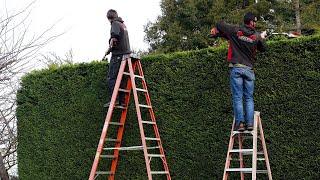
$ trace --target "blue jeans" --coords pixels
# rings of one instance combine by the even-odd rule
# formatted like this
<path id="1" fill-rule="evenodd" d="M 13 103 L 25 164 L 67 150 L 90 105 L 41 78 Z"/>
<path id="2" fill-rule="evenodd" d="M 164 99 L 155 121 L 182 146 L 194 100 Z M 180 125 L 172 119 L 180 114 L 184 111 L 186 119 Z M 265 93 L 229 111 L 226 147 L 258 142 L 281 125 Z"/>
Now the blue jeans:
<path id="1" fill-rule="evenodd" d="M 230 82 L 232 94 L 233 108 L 235 120 L 236 125 L 239 125 L 241 121 L 242 122 L 247 124 L 248 125 L 253 125 L 254 119 L 254 102 L 253 98 L 254 86 L 255 75 L 253 70 L 251 68 L 247 67 L 234 67 L 230 69 Z M 245 106 L 243 106 L 243 100 L 244 98 L 244 102 Z M 245 109 L 245 114 L 244 112 Z"/>
<path id="2" fill-rule="evenodd" d="M 111 58 L 109 65 L 109 70 L 107 76 L 109 93 L 110 97 L 110 101 L 112 96 L 114 88 L 117 78 L 120 67 L 123 57 L 123 55 L 112 55 Z M 119 91 L 118 93 L 117 102 L 118 100 L 120 104 L 123 103 L 124 103 L 125 97 L 125 92 Z M 124 75 L 120 84 L 120 88 L 125 89 L 126 89 L 127 79 L 126 75 L 125 77 Z"/>

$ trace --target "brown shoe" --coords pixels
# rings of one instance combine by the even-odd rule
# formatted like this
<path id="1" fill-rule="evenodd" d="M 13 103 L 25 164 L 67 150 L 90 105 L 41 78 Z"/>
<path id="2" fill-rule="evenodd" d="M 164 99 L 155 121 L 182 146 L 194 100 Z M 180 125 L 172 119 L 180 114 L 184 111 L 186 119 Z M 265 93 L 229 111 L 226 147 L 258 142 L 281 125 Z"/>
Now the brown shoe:
<path id="1" fill-rule="evenodd" d="M 241 121 L 239 125 L 235 127 L 235 131 L 241 131 L 241 132 L 245 130 L 244 122 L 243 124 Z"/>
<path id="2" fill-rule="evenodd" d="M 247 125 L 246 130 L 251 131 L 253 130 L 253 125 Z"/>

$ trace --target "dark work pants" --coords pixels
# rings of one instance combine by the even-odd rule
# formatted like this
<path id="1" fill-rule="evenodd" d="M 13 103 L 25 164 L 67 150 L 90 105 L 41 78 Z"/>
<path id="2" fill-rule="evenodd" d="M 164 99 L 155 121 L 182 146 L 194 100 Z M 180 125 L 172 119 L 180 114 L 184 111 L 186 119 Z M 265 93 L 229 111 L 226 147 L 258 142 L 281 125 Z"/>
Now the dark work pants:
<path id="1" fill-rule="evenodd" d="M 120 67 L 123 57 L 123 55 L 112 55 L 109 66 L 109 71 L 107 76 L 109 93 L 110 95 L 110 101 L 111 99 L 112 95 L 115 85 Z M 124 103 L 125 93 L 120 91 L 118 93 L 117 101 L 118 99 L 119 103 Z M 119 88 L 126 89 L 127 79 L 127 77 L 123 75 L 122 80 Z"/>

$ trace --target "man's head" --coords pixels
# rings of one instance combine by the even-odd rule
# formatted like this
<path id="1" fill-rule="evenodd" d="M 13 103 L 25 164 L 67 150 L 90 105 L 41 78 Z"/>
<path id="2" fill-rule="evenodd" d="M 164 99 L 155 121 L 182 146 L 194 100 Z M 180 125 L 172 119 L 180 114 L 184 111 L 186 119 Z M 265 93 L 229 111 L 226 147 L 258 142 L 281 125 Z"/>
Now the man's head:
<path id="1" fill-rule="evenodd" d="M 116 11 L 117 10 L 111 9 L 109 11 L 108 9 L 107 16 L 107 17 L 110 22 L 114 20 L 114 19 L 118 17 L 118 15 Z"/>
<path id="2" fill-rule="evenodd" d="M 249 12 L 245 14 L 244 19 L 244 24 L 248 25 L 252 27 L 256 27 L 257 18 L 253 13 Z"/>

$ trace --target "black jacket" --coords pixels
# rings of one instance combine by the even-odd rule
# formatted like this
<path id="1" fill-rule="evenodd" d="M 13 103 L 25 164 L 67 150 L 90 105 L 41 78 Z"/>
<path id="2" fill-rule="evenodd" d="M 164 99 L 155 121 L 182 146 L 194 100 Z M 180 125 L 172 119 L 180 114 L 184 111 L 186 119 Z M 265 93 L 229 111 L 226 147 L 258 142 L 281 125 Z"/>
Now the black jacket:
<path id="1" fill-rule="evenodd" d="M 116 44 L 111 48 L 112 55 L 117 55 L 130 54 L 131 52 L 129 40 L 128 32 L 123 20 L 119 17 L 117 18 L 115 18 L 111 23 L 111 28 L 110 33 L 111 37 L 109 41 L 110 43 L 111 38 L 116 38 L 117 40 Z"/>
<path id="2" fill-rule="evenodd" d="M 228 57 L 228 61 L 234 64 L 242 64 L 248 66 L 252 68 L 254 63 L 256 59 L 256 52 L 257 50 L 261 51 L 265 51 L 266 47 L 260 35 L 254 28 L 247 25 L 239 26 L 241 27 L 228 24 L 224 22 L 219 22 L 216 26 L 219 32 L 219 36 L 226 38 L 229 42 Z"/>

